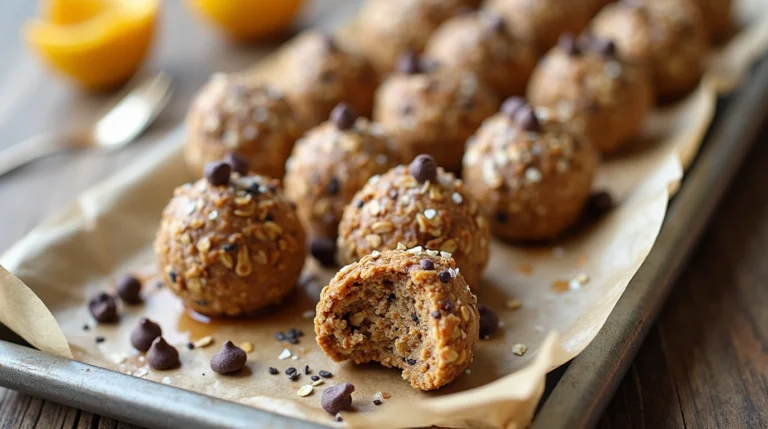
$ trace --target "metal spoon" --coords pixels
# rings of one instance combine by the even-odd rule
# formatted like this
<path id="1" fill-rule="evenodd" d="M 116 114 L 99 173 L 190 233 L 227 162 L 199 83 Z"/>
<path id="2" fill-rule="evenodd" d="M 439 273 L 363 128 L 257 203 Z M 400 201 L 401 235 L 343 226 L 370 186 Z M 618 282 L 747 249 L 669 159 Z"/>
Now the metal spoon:
<path id="1" fill-rule="evenodd" d="M 37 159 L 56 153 L 76 149 L 95 148 L 105 150 L 114 150 L 124 146 L 132 141 L 149 126 L 166 105 L 171 95 L 171 78 L 162 72 L 152 77 L 141 81 L 96 122 L 90 127 L 84 130 L 40 134 L 27 139 L 7 149 L 0 151 L 0 176 Z"/>

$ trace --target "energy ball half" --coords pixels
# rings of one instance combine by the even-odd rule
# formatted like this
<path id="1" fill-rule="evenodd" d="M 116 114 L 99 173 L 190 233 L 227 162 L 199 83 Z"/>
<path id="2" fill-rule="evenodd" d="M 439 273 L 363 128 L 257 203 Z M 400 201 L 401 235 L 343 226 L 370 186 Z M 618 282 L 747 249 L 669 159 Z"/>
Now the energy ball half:
<path id="1" fill-rule="evenodd" d="M 327 238 L 335 240 L 344 208 L 372 176 L 384 173 L 401 162 L 400 156 L 394 149 L 393 143 L 382 131 L 380 126 L 356 115 L 348 105 L 340 104 L 332 113 L 330 120 L 312 129 L 297 142 L 287 164 L 285 183 L 286 196 L 297 205 L 297 211 L 311 238 Z"/>
<path id="2" fill-rule="evenodd" d="M 186 120 L 187 134 L 185 157 L 190 170 L 199 177 L 202 176 L 204 167 L 208 162 L 220 160 L 229 152 L 238 152 L 247 159 L 253 172 L 271 177 L 282 177 L 284 173 L 284 166 L 295 141 L 301 135 L 301 129 L 296 115 L 280 92 L 272 87 L 252 83 L 240 77 L 217 73 L 210 80 L 200 91 L 193 102 Z"/>
<path id="3" fill-rule="evenodd" d="M 653 104 L 653 88 L 645 68 L 625 60 L 620 56 L 615 45 L 610 40 L 587 37 L 577 40 L 571 34 L 562 35 L 559 45 L 551 50 L 539 64 L 533 74 L 528 89 L 528 98 L 533 105 L 546 108 L 561 121 L 568 121 L 590 141 L 603 154 L 615 153 L 631 138 L 636 135 Z"/>
<path id="4" fill-rule="evenodd" d="M 502 238 L 515 241 L 538 241 L 551 240 L 560 236 L 578 220 L 589 198 L 593 178 L 597 167 L 598 157 L 591 145 L 580 135 L 569 131 L 567 126 L 551 119 L 538 116 L 523 99 L 517 97 L 505 101 L 501 112 L 485 121 L 477 133 L 468 144 L 463 173 L 468 190 L 490 214 L 493 233 Z"/>
<path id="5" fill-rule="evenodd" d="M 345 210 L 339 226 L 339 235 L 337 243 L 339 261 L 343 264 L 350 264 L 375 251 L 394 250 L 401 243 L 408 247 L 422 246 L 432 252 L 441 251 L 452 254 L 468 283 L 474 288 L 478 288 L 489 257 L 489 246 L 490 236 L 487 218 L 461 180 L 439 168 L 432 157 L 424 155 L 418 157 L 408 166 L 399 166 L 380 176 L 374 176 L 355 196 Z"/>
<path id="6" fill-rule="evenodd" d="M 669 98 L 683 95 L 695 87 L 703 74 L 708 48 L 708 39 L 707 32 L 700 10 L 692 0 L 633 0 L 629 2 L 617 2 L 604 7 L 591 24 L 592 31 L 598 37 L 614 40 L 620 53 L 627 59 L 649 68 L 657 96 Z"/>
<path id="7" fill-rule="evenodd" d="M 356 363 L 379 362 L 385 366 L 403 369 L 402 376 L 415 388 L 426 390 L 436 389 L 454 380 L 472 363 L 474 349 L 479 337 L 479 316 L 476 300 L 457 268 L 454 259 L 426 253 L 421 248 L 373 253 L 360 261 L 344 267 L 322 291 L 320 300 L 316 307 L 315 328 L 318 345 L 335 361 L 351 360 Z"/>
<path id="8" fill-rule="evenodd" d="M 207 177 L 179 187 L 163 212 L 162 219 L 154 244 L 155 253 L 166 283 L 182 300 L 185 306 L 199 313 L 212 316 L 233 316 L 246 315 L 269 305 L 278 303 L 292 290 L 298 279 L 305 259 L 305 233 L 291 205 L 282 195 L 278 181 L 261 176 L 241 176 L 237 173 L 230 173 L 229 167 L 222 163 L 215 163 L 216 169 L 206 168 Z"/>

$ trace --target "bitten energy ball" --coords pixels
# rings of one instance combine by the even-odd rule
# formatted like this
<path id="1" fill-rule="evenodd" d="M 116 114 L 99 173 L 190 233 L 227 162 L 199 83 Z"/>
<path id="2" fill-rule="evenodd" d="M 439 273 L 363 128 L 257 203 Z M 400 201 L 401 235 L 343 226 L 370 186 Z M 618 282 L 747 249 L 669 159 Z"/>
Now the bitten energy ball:
<path id="1" fill-rule="evenodd" d="M 556 44 L 560 34 L 568 32 L 573 33 L 579 33 L 586 27 L 595 8 L 593 4 L 596 0 L 488 0 L 487 8 L 503 17 L 507 22 L 511 30 L 520 36 L 535 42 L 541 52 L 545 51 Z"/>
<path id="2" fill-rule="evenodd" d="M 570 34 L 563 34 L 560 42 L 539 64 L 535 70 L 528 88 L 528 98 L 534 106 L 547 108 L 541 112 L 556 116 L 558 120 L 569 122 L 579 132 L 583 133 L 596 149 L 607 154 L 615 152 L 626 142 L 637 133 L 653 104 L 653 89 L 645 69 L 620 57 L 612 41 L 590 37 L 577 40 Z"/>
<path id="3" fill-rule="evenodd" d="M 488 119 L 468 144 L 463 171 L 468 193 L 476 196 L 479 202 L 490 212 L 493 232 L 502 238 L 518 241 L 535 241 L 555 239 L 576 222 L 589 198 L 592 180 L 597 166 L 597 156 L 591 145 L 577 134 L 569 132 L 564 124 L 539 116 L 521 98 L 513 98 L 502 104 L 502 112 Z"/>
<path id="4" fill-rule="evenodd" d="M 288 162 L 285 183 L 286 196 L 297 205 L 297 211 L 311 238 L 329 238 L 335 240 L 344 208 L 352 199 L 355 193 L 362 188 L 370 177 L 387 171 L 401 162 L 400 156 L 394 149 L 394 145 L 382 131 L 380 126 L 356 115 L 350 106 L 341 103 L 332 113 L 330 120 L 309 131 L 303 138 L 298 141 Z"/>
<path id="5" fill-rule="evenodd" d="M 319 33 L 306 33 L 291 43 L 281 63 L 280 73 L 275 83 L 282 89 L 306 129 L 325 121 L 334 107 L 341 102 L 346 102 L 362 115 L 369 115 L 372 107 L 374 94 L 378 81 L 375 71 L 367 59 L 346 51 L 340 47 L 332 36 Z"/>
<path id="6" fill-rule="evenodd" d="M 456 379 L 471 363 L 479 335 L 479 316 L 475 297 L 460 274 L 454 259 L 426 252 L 420 248 L 374 253 L 342 269 L 323 290 L 316 309 L 315 328 L 318 345 L 335 361 L 351 360 L 356 363 L 379 362 L 385 366 L 403 369 L 402 376 L 415 388 L 426 390 L 436 389 Z"/>
<path id="7" fill-rule="evenodd" d="M 727 37 L 733 28 L 733 18 L 732 14 L 733 0 L 694 0 L 699 7 L 710 36 L 714 41 L 719 41 Z"/>
<path id="8" fill-rule="evenodd" d="M 422 246 L 432 254 L 436 254 L 440 251 L 452 254 L 465 278 L 474 289 L 479 287 L 483 271 L 488 261 L 489 232 L 487 219 L 475 200 L 462 181 L 437 166 L 431 157 L 424 155 L 418 157 L 408 166 L 399 166 L 380 176 L 374 176 L 355 196 L 352 202 L 345 210 L 339 227 L 338 256 L 343 265 L 359 260 L 374 251 L 392 250 L 403 244 L 409 248 Z"/>
<path id="9" fill-rule="evenodd" d="M 392 70 L 397 62 L 400 55 L 408 51 L 418 53 L 422 51 L 432 33 L 442 22 L 463 11 L 478 6 L 479 0 L 413 0 L 403 1 L 381 0 L 367 0 L 360 13 L 355 37 L 378 71 L 383 74 Z"/>
<path id="10" fill-rule="evenodd" d="M 529 77 L 538 59 L 535 47 L 530 41 L 514 36 L 502 18 L 492 13 L 480 12 L 459 15 L 442 24 L 432 36 L 427 44 L 424 55 L 448 69 L 474 73 L 488 84 L 499 96 L 519 95 L 523 93 Z"/>
<path id="11" fill-rule="evenodd" d="M 656 94 L 662 97 L 674 97 L 684 94 L 695 87 L 702 75 L 708 47 L 708 40 L 705 26 L 699 8 L 690 0 L 633 0 L 607 5 L 592 22 L 592 30 L 597 37 L 614 40 L 620 53 L 627 59 L 649 67 Z"/>
<path id="12" fill-rule="evenodd" d="M 459 171 L 466 140 L 488 116 L 494 113 L 498 105 L 498 100 L 491 90 L 474 74 L 442 69 L 429 73 L 420 73 L 412 68 L 413 74 L 399 73 L 391 75 L 377 91 L 374 112 L 374 121 L 381 124 L 385 131 L 394 139 L 403 158 L 407 160 L 412 159 L 419 154 L 425 153 L 434 157 L 441 166 L 450 171 Z"/>
<path id="13" fill-rule="evenodd" d="M 214 75 L 206 86 L 202 88 L 193 102 L 186 120 L 187 134 L 185 157 L 190 168 L 197 176 L 202 176 L 204 166 L 209 162 L 222 159 L 229 152 L 238 151 L 250 164 L 251 171 L 271 177 L 282 177 L 284 173 L 284 165 L 295 141 L 302 134 L 296 115 L 279 91 L 271 87 L 250 83 L 243 78 L 219 74 Z"/>
<path id="14" fill-rule="evenodd" d="M 283 197 L 277 181 L 260 176 L 243 176 L 231 172 L 229 165 L 222 162 L 209 165 L 206 169 L 207 177 L 175 189 L 173 197 L 162 213 L 162 221 L 155 240 L 154 249 L 165 281 L 182 300 L 185 306 L 201 314 L 234 316 L 247 314 L 280 301 L 296 284 L 305 259 L 305 233 L 289 202 Z"/>

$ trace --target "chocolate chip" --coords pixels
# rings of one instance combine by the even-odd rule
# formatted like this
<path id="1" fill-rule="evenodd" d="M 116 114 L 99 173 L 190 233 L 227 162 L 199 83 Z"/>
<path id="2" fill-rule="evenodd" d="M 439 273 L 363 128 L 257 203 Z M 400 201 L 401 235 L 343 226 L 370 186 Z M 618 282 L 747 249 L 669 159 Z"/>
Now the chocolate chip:
<path id="1" fill-rule="evenodd" d="M 304 335 L 303 331 L 302 331 L 299 329 L 295 328 L 291 328 L 289 331 L 289 334 L 294 337 L 300 337 Z"/>
<path id="2" fill-rule="evenodd" d="M 289 344 L 294 344 L 294 345 L 299 343 L 299 339 L 294 337 L 289 337 L 288 339 L 287 337 L 287 342 L 291 343 Z"/>
<path id="3" fill-rule="evenodd" d="M 334 415 L 343 410 L 350 409 L 352 402 L 352 393 L 354 392 L 355 388 L 353 384 L 347 382 L 339 385 L 332 386 L 323 390 L 321 400 L 321 407 L 330 414 Z"/>
<path id="4" fill-rule="evenodd" d="M 496 214 L 495 219 L 496 217 L 497 222 L 504 224 L 505 223 L 508 221 L 508 215 L 503 211 L 498 211 Z"/>
<path id="5" fill-rule="evenodd" d="M 360 209 L 361 208 L 364 206 L 364 202 L 361 200 L 357 200 L 355 203 L 356 208 Z"/>
<path id="6" fill-rule="evenodd" d="M 84 331 L 88 331 L 90 330 L 90 326 L 86 324 L 85 323 L 82 327 L 83 332 Z"/>
<path id="7" fill-rule="evenodd" d="M 272 367 L 270 367 L 269 366 L 268 371 L 271 375 L 275 375 L 279 374 L 279 372 L 276 368 Z"/>
<path id="8" fill-rule="evenodd" d="M 262 192 L 261 191 L 261 185 L 257 182 L 253 182 L 248 185 L 246 189 L 246 192 L 253 195 L 257 195 Z"/>
<path id="9" fill-rule="evenodd" d="M 105 292 L 100 292 L 91 299 L 88 304 L 89 311 L 96 321 L 100 323 L 116 323 L 119 319 L 116 302 L 113 296 Z"/>
<path id="10" fill-rule="evenodd" d="M 441 313 L 439 311 L 435 310 L 436 311 L 433 311 L 429 314 L 435 319 L 440 319 L 441 317 Z"/>
<path id="11" fill-rule="evenodd" d="M 318 373 L 319 376 L 323 378 L 330 378 L 334 375 L 330 372 L 325 370 L 320 370 Z"/>
<path id="12" fill-rule="evenodd" d="M 170 279 L 172 283 L 176 283 L 177 281 L 177 275 L 175 271 L 170 271 L 168 274 Z"/>
<path id="13" fill-rule="evenodd" d="M 218 186 L 227 185 L 230 179 L 230 175 L 232 171 L 232 167 L 227 163 L 223 161 L 214 161 L 205 165 L 204 172 L 204 176 L 211 185 Z"/>
<path id="14" fill-rule="evenodd" d="M 615 43 L 612 40 L 596 39 L 593 42 L 593 48 L 599 53 L 604 56 L 609 57 L 615 57 L 617 52 L 617 48 Z"/>
<path id="15" fill-rule="evenodd" d="M 310 253 L 320 264 L 327 267 L 331 267 L 336 265 L 335 257 L 336 249 L 336 241 L 331 239 L 323 238 L 314 238 L 310 244 Z"/>
<path id="16" fill-rule="evenodd" d="M 241 154 L 237 152 L 228 152 L 225 156 L 224 161 L 231 166 L 232 171 L 236 172 L 242 175 L 246 175 L 249 171 L 249 163 L 248 159 Z"/>
<path id="17" fill-rule="evenodd" d="M 106 340 L 105 337 L 101 336 L 98 336 L 94 339 L 96 343 L 102 343 Z"/>
<path id="18" fill-rule="evenodd" d="M 247 359 L 247 355 L 245 351 L 238 347 L 228 340 L 224 343 L 222 347 L 212 358 L 210 362 L 210 366 L 212 370 L 220 374 L 229 374 L 239 371 L 246 366 Z"/>
<path id="19" fill-rule="evenodd" d="M 588 219 L 595 219 L 603 215 L 612 209 L 614 205 L 612 197 L 607 191 L 599 191 L 591 195 L 585 211 Z"/>
<path id="20" fill-rule="evenodd" d="M 419 321 L 419 319 L 416 313 L 411 313 L 411 319 L 414 323 L 418 323 Z"/>
<path id="21" fill-rule="evenodd" d="M 524 98 L 517 96 L 507 98 L 501 105 L 500 111 L 508 117 L 514 120 L 516 114 L 519 109 L 527 104 Z"/>
<path id="22" fill-rule="evenodd" d="M 131 274 L 126 274 L 118 278 L 116 286 L 117 295 L 119 296 L 122 301 L 128 304 L 137 304 L 141 302 L 140 290 L 142 286 L 141 281 Z"/>
<path id="23" fill-rule="evenodd" d="M 341 422 L 343 421 L 343 417 L 342 416 L 337 414 L 336 416 L 335 414 L 334 421 L 337 422 Z"/>
<path id="24" fill-rule="evenodd" d="M 417 74 L 421 72 L 421 69 L 418 56 L 412 51 L 407 51 L 399 56 L 396 66 L 396 70 L 401 73 L 408 74 Z"/>
<path id="25" fill-rule="evenodd" d="M 526 131 L 532 132 L 536 132 L 540 131 L 541 127 L 533 109 L 528 105 L 520 107 L 515 115 L 515 120 L 518 125 Z"/>
<path id="26" fill-rule="evenodd" d="M 146 360 L 150 367 L 156 370 L 166 370 L 174 368 L 180 364 L 178 351 L 166 342 L 163 337 L 157 337 L 152 343 L 146 356 Z"/>
<path id="27" fill-rule="evenodd" d="M 274 221 L 273 215 L 270 213 L 268 213 L 265 218 L 265 222 L 270 222 Z M 295 207 L 294 208 L 295 210 Z"/>
<path id="28" fill-rule="evenodd" d="M 307 375 L 311 372 L 310 371 L 309 365 L 305 365 L 303 369 L 303 373 L 306 375 Z"/>
<path id="29" fill-rule="evenodd" d="M 284 341 L 286 338 L 284 333 L 282 332 L 276 332 L 274 335 L 275 339 L 279 341 Z"/>
<path id="30" fill-rule="evenodd" d="M 579 54 L 580 50 L 576 40 L 572 33 L 564 33 L 560 35 L 558 43 L 559 47 L 569 56 L 574 56 Z"/>
<path id="31" fill-rule="evenodd" d="M 223 245 L 222 248 L 225 252 L 231 252 L 235 250 L 236 249 L 236 245 L 231 243 L 227 243 Z"/>
<path id="32" fill-rule="evenodd" d="M 396 299 L 396 294 L 394 293 L 390 293 L 388 297 L 387 296 L 387 301 L 391 303 L 392 302 Z"/>
<path id="33" fill-rule="evenodd" d="M 451 273 L 449 271 L 445 270 L 446 271 L 443 271 L 438 274 L 439 278 L 443 283 L 449 283 L 452 277 Z"/>
<path id="34" fill-rule="evenodd" d="M 412 366 L 413 365 L 414 365 L 418 362 L 416 361 L 418 360 L 414 359 L 409 358 L 408 360 L 407 358 L 407 363 Z"/>
<path id="35" fill-rule="evenodd" d="M 499 323 L 499 319 L 496 313 L 489 307 L 483 304 L 478 304 L 477 308 L 480 316 L 479 327 L 479 333 L 481 339 L 492 336 L 497 331 Z"/>
<path id="36" fill-rule="evenodd" d="M 270 183 L 268 186 L 269 191 L 274 194 L 277 193 L 277 192 L 279 188 L 277 184 L 275 183 Z"/>
<path id="37" fill-rule="evenodd" d="M 382 401 L 378 399 L 376 399 L 372 401 L 374 405 L 378 406 L 382 404 Z"/>
<path id="38" fill-rule="evenodd" d="M 313 375 L 309 378 L 313 381 L 317 381 L 321 378 L 320 377 L 316 375 Z"/>
<path id="39" fill-rule="evenodd" d="M 422 154 L 417 156 L 409 165 L 409 172 L 418 182 L 423 183 L 427 181 L 435 182 L 437 175 L 437 164 L 433 157 L 429 155 Z"/>
<path id="40" fill-rule="evenodd" d="M 195 349 L 195 346 L 193 342 L 187 342 L 186 346 L 188 350 L 192 350 Z"/>
<path id="41" fill-rule="evenodd" d="M 132 331 L 130 335 L 130 343 L 138 350 L 145 352 L 149 350 L 154 340 L 162 335 L 162 331 L 160 326 L 152 321 L 144 317 L 142 317 L 136 327 Z"/>
<path id="42" fill-rule="evenodd" d="M 297 373 L 297 369 L 294 367 L 288 367 L 284 372 L 285 374 L 290 376 Z"/>
<path id="43" fill-rule="evenodd" d="M 422 259 L 420 262 L 420 267 L 425 270 L 434 270 L 435 266 L 433 261 L 428 259 Z"/>
<path id="44" fill-rule="evenodd" d="M 330 121 L 340 130 L 346 130 L 353 127 L 358 117 L 357 114 L 351 106 L 345 103 L 340 103 L 335 106 L 330 115 Z"/>
<path id="45" fill-rule="evenodd" d="M 300 378 L 300 374 L 296 373 L 293 374 L 288 376 L 289 380 L 294 381 L 298 380 Z"/>
<path id="46" fill-rule="evenodd" d="M 340 189 L 340 183 L 338 179 L 336 177 L 332 177 L 326 186 L 326 190 L 328 194 L 332 195 L 336 195 L 339 193 Z"/>

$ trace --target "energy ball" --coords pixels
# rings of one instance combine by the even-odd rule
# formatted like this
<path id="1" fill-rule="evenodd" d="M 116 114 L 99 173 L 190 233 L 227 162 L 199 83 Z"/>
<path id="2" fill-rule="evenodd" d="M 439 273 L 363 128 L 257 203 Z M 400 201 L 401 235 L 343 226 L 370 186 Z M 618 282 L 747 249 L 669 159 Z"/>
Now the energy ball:
<path id="1" fill-rule="evenodd" d="M 733 0 L 695 0 L 695 2 L 700 8 L 705 24 L 712 39 L 716 41 L 720 41 L 724 39 L 730 34 L 733 27 L 733 21 L 732 10 Z"/>
<path id="2" fill-rule="evenodd" d="M 556 44 L 560 35 L 567 32 L 572 33 L 579 33 L 587 26 L 594 10 L 594 0 L 488 0 L 487 8 L 503 17 L 514 32 L 527 39 L 534 41 L 542 53 Z"/>
<path id="3" fill-rule="evenodd" d="M 521 95 L 524 91 L 528 79 L 536 64 L 538 57 L 535 47 L 531 42 L 515 36 L 509 30 L 505 22 L 500 16 L 486 12 L 461 14 L 442 24 L 434 33 L 427 44 L 424 55 L 449 69 L 473 73 L 480 77 L 500 96 Z"/>
<path id="4" fill-rule="evenodd" d="M 637 133 L 653 104 L 653 88 L 645 68 L 624 60 L 618 54 L 613 41 L 588 37 L 577 40 L 570 34 L 564 34 L 559 45 L 551 50 L 538 65 L 532 76 L 528 89 L 528 100 L 538 108 L 545 107 L 545 111 L 563 121 L 568 121 L 591 142 L 596 149 L 605 154 L 615 153 L 632 137 Z"/>
<path id="5" fill-rule="evenodd" d="M 198 176 L 202 176 L 204 166 L 209 162 L 222 159 L 229 152 L 238 152 L 247 159 L 253 172 L 271 177 L 282 177 L 284 173 L 284 165 L 295 141 L 301 135 L 301 129 L 294 111 L 279 91 L 272 87 L 250 82 L 240 77 L 226 75 L 219 73 L 213 75 L 209 82 L 201 89 L 192 104 L 186 120 L 187 138 L 185 149 L 186 161 L 192 172 Z"/>
<path id="6" fill-rule="evenodd" d="M 455 259 L 427 253 L 421 247 L 408 250 L 397 250 L 374 253 L 342 269 L 322 291 L 320 300 L 316 307 L 315 330 L 318 345 L 335 361 L 351 360 L 356 363 L 378 362 L 385 366 L 402 369 L 402 377 L 416 389 L 433 390 L 453 381 L 472 363 L 474 349 L 479 339 L 479 317 L 476 300 L 459 271 Z"/>
<path id="7" fill-rule="evenodd" d="M 356 115 L 349 105 L 341 104 L 332 113 L 330 120 L 314 128 L 298 141 L 288 162 L 285 183 L 286 196 L 297 205 L 297 212 L 311 238 L 317 237 L 335 239 L 338 231 L 338 225 L 345 207 L 352 199 L 355 193 L 362 188 L 370 177 L 384 173 L 401 162 L 400 157 L 390 139 L 382 133 L 380 126 Z"/>
<path id="8" fill-rule="evenodd" d="M 577 133 L 570 132 L 565 124 L 540 116 L 522 98 L 512 98 L 503 103 L 501 112 L 485 121 L 474 137 L 470 140 L 464 162 L 464 178 L 468 192 L 476 197 L 481 205 L 489 211 L 494 234 L 504 239 L 515 241 L 541 241 L 555 239 L 576 223 L 589 199 L 592 181 L 597 167 L 598 157 L 590 144 Z"/>
<path id="9" fill-rule="evenodd" d="M 456 172 L 460 170 L 466 140 L 486 118 L 496 112 L 498 100 L 493 92 L 474 74 L 440 68 L 427 74 L 418 69 L 410 69 L 408 73 L 397 73 L 390 76 L 377 91 L 374 110 L 374 118 L 395 141 L 404 159 L 409 160 L 422 153 L 432 155 L 439 164 L 447 170 Z"/>
<path id="10" fill-rule="evenodd" d="M 699 9 L 692 0 L 633 0 L 607 5 L 592 22 L 592 31 L 597 37 L 614 40 L 621 55 L 627 59 L 649 67 L 656 94 L 664 98 L 670 98 L 682 95 L 695 87 L 703 74 L 708 47 L 708 38 L 706 28 Z"/>
<path id="11" fill-rule="evenodd" d="M 315 32 L 311 32 L 298 37 L 296 41 L 291 43 L 281 62 L 281 72 L 275 83 L 281 88 L 300 119 L 305 130 L 325 121 L 334 107 L 341 102 L 346 102 L 362 115 L 370 115 L 374 93 L 379 82 L 375 71 L 366 58 L 344 51 L 332 36 Z"/>
<path id="12" fill-rule="evenodd" d="M 206 178 L 178 187 L 173 197 L 163 211 L 161 224 L 154 243 L 154 250 L 165 281 L 188 308 L 202 314 L 212 316 L 235 316 L 246 315 L 270 305 L 278 303 L 292 290 L 298 279 L 305 259 L 305 233 L 291 205 L 283 196 L 277 180 L 256 175 L 244 176 L 232 171 L 227 164 L 220 162 L 206 166 Z"/>
<path id="13" fill-rule="evenodd" d="M 375 251 L 393 250 L 404 245 L 410 248 L 421 246 L 431 254 L 452 255 L 466 280 L 474 289 L 479 287 L 483 271 L 488 262 L 490 234 L 487 218 L 462 181 L 437 166 L 433 158 L 423 155 L 418 157 L 408 166 L 401 165 L 380 176 L 374 176 L 355 196 L 345 210 L 339 226 L 339 235 L 337 243 L 339 261 L 343 264 L 352 263 Z"/>
<path id="14" fill-rule="evenodd" d="M 473 8 L 479 4 L 479 0 L 410 0 L 404 1 L 382 0 L 369 0 L 364 4 L 357 21 L 356 39 L 377 70 L 383 74 L 393 70 L 401 54 L 408 52 L 421 53 L 431 34 L 441 23 L 465 10 Z"/>

